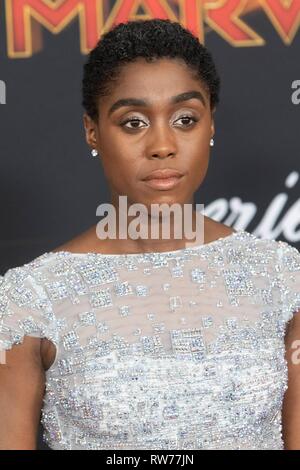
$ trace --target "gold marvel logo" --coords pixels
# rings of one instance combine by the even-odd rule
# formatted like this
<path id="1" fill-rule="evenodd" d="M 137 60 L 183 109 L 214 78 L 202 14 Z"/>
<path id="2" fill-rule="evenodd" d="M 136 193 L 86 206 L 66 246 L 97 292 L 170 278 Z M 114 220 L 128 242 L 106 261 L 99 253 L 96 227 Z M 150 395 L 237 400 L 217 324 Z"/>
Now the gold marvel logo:
<path id="1" fill-rule="evenodd" d="M 247 24 L 247 14 L 261 8 L 284 43 L 288 46 L 292 42 L 299 28 L 300 18 L 300 0 L 125 0 L 118 0 L 114 1 L 104 0 L 6 0 L 4 9 L 6 27 L 8 56 L 12 58 L 22 58 L 29 57 L 43 48 L 42 27 L 54 34 L 59 34 L 73 21 L 77 18 L 79 22 L 79 35 L 80 49 L 83 54 L 87 54 L 96 44 L 100 36 L 114 25 L 119 23 L 142 18 L 162 18 L 178 21 L 185 27 L 189 29 L 204 43 L 205 37 L 210 31 L 214 31 L 230 44 L 235 47 L 261 46 L 265 44 L 265 40 Z"/>

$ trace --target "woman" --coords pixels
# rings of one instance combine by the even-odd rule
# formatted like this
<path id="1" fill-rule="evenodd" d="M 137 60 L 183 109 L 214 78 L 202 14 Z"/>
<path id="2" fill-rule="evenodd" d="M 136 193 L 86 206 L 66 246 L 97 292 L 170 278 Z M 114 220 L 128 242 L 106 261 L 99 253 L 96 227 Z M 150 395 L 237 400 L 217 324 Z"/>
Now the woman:
<path id="1" fill-rule="evenodd" d="M 35 449 L 37 429 L 41 411 L 45 442 L 54 449 L 300 449 L 300 372 L 291 350 L 300 334 L 299 308 L 300 253 L 287 243 L 260 239 L 243 230 L 237 231 L 204 216 L 204 243 L 188 244 L 186 237 L 176 240 L 173 230 L 169 239 L 156 238 L 99 239 L 95 225 L 74 239 L 22 266 L 8 270 L 2 278 L 0 344 L 6 355 L 6 363 L 0 367 L 0 448 L 5 449 Z M 121 195 L 126 195 L 130 204 L 193 204 L 194 194 L 205 178 L 214 134 L 214 114 L 219 98 L 220 81 L 210 54 L 191 33 L 177 23 L 155 19 L 120 24 L 104 35 L 90 54 L 84 68 L 83 87 L 84 124 L 87 142 L 93 154 L 99 156 L 111 193 L 111 202 L 117 210 Z M 177 176 L 166 181 L 152 179 L 155 170 L 177 170 Z"/>

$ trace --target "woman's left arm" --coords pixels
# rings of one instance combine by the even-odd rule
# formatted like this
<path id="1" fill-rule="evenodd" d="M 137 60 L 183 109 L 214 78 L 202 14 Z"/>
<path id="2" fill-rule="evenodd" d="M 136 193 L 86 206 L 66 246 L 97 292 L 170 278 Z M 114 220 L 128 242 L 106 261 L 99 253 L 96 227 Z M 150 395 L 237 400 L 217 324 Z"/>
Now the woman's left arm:
<path id="1" fill-rule="evenodd" d="M 283 402 L 282 418 L 284 447 L 285 450 L 300 450 L 300 311 L 297 311 L 288 323 L 285 337 L 286 355 L 285 355 L 288 367 L 288 388 L 286 391 Z"/>

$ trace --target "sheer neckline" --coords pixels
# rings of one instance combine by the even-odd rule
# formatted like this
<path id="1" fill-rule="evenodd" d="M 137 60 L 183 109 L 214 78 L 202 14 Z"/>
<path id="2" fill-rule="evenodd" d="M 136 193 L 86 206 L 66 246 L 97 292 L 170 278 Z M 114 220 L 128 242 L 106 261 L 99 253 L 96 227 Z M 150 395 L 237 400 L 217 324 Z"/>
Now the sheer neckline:
<path id="1" fill-rule="evenodd" d="M 71 252 L 66 250 L 58 251 L 50 251 L 46 254 L 63 255 L 86 256 L 116 257 L 134 257 L 148 255 L 148 256 L 161 254 L 162 255 L 175 255 L 184 251 L 191 250 L 198 250 L 208 248 L 215 245 L 219 244 L 221 242 L 227 241 L 236 236 L 243 234 L 251 236 L 252 234 L 244 230 L 237 230 L 226 236 L 225 237 L 221 237 L 208 243 L 201 243 L 203 244 L 183 248 L 176 250 L 157 252 L 159 251 L 153 252 L 125 253 L 121 253 L 117 254 L 112 253 L 88 252 L 82 252 L 84 253 L 76 252 Z"/>

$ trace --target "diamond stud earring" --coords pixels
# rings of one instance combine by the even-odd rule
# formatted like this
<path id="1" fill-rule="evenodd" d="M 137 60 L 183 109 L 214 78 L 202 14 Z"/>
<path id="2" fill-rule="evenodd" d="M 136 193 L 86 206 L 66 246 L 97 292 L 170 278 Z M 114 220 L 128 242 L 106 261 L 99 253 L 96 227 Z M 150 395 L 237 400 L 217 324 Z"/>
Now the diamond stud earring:
<path id="1" fill-rule="evenodd" d="M 92 149 L 91 151 L 91 155 L 94 157 L 96 157 L 98 155 L 98 151 L 96 149 Z"/>
<path id="2" fill-rule="evenodd" d="M 210 140 L 210 145 L 211 147 L 214 146 L 214 140 L 212 137 Z"/>

